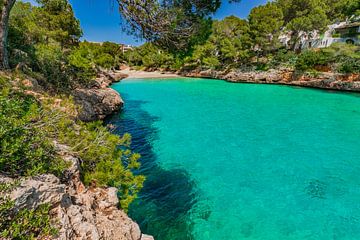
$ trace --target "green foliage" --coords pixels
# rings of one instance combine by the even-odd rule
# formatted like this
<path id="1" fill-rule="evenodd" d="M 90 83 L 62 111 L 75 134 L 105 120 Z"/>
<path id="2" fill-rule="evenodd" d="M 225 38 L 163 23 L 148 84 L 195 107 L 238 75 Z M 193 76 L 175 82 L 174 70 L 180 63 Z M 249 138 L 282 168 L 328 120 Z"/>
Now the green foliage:
<path id="1" fill-rule="evenodd" d="M 335 58 L 341 57 L 343 56 L 353 58 L 360 58 L 360 47 L 351 44 L 341 43 L 335 43 L 330 46 L 330 47 L 322 49 L 321 51 Z"/>
<path id="2" fill-rule="evenodd" d="M 306 50 L 299 55 L 298 58 L 296 62 L 296 69 L 301 71 L 312 70 L 317 66 L 322 66 L 326 65 L 329 61 L 330 60 L 328 56 L 322 52 L 321 51 L 307 50 Z"/>
<path id="3" fill-rule="evenodd" d="M 95 184 L 99 186 L 112 186 L 118 188 L 122 208 L 126 210 L 141 188 L 145 177 L 136 175 L 132 172 L 140 167 L 139 154 L 135 154 L 128 150 L 131 142 L 130 135 L 126 134 L 121 137 L 110 133 L 108 129 L 100 122 L 84 123 L 73 119 L 76 108 L 71 100 L 64 98 L 60 101 L 49 97 L 44 99 L 40 104 L 32 97 L 24 94 L 20 91 L 11 90 L 7 79 L 1 78 L 0 111 L 0 171 L 14 177 L 21 176 L 31 176 L 46 173 L 53 173 L 60 176 L 68 165 L 57 156 L 53 146 L 54 140 L 69 147 L 81 160 L 81 174 L 85 184 Z"/>
<path id="4" fill-rule="evenodd" d="M 354 59 L 356 58 L 342 57 L 338 65 L 337 70 L 338 71 L 341 73 L 351 73 L 360 74 L 360 58 Z"/>
<path id="5" fill-rule="evenodd" d="M 69 66 L 72 71 L 72 77 L 76 79 L 79 82 L 83 83 L 87 83 L 88 81 L 96 76 L 96 72 L 94 66 L 94 56 L 90 48 L 87 47 L 87 45 L 81 45 L 77 48 L 76 48 L 72 51 L 71 52 L 67 58 Z"/>
<path id="6" fill-rule="evenodd" d="M 48 43 L 52 41 L 58 42 L 63 47 L 69 46 L 78 41 L 82 34 L 82 31 L 80 27 L 80 22 L 75 17 L 74 13 L 70 4 L 67 0 L 37 0 L 40 6 L 41 7 L 35 7 L 33 13 L 36 21 L 34 22 L 35 24 L 30 28 L 36 36 L 40 37 L 42 42 Z"/>
<path id="7" fill-rule="evenodd" d="M 27 176 L 50 172 L 58 175 L 63 171 L 66 166 L 63 161 L 56 157 L 52 144 L 46 137 L 46 133 L 40 127 L 32 127 L 36 124 L 36 120 L 41 114 L 41 108 L 33 97 L 27 96 L 20 93 L 12 92 L 8 87 L 1 86 L 0 103 L 0 171 L 5 172 L 12 176 Z"/>
<path id="8" fill-rule="evenodd" d="M 76 153 L 82 160 L 82 175 L 84 183 L 88 185 L 94 183 L 99 186 L 110 186 L 117 187 L 119 191 L 121 207 L 126 210 L 131 202 L 135 199 L 145 180 L 143 176 L 138 176 L 133 174 L 133 170 L 137 169 L 141 166 L 138 161 L 140 154 L 135 154 L 128 150 L 131 142 L 131 136 L 126 134 L 122 137 L 112 134 L 100 122 L 84 123 L 77 123 L 75 126 L 73 122 L 64 119 L 57 125 L 58 137 L 60 142 L 71 147 L 72 151 Z"/>
<path id="9" fill-rule="evenodd" d="M 54 107 L 54 99 L 49 98 L 48 100 L 42 102 L 42 114 L 32 118 L 32 129 L 38 129 L 41 125 L 41 129 L 46 135 L 42 136 L 42 142 L 46 142 L 56 138 L 56 141 L 69 147 L 73 153 L 81 159 L 81 171 L 82 179 L 86 185 L 93 184 L 104 187 L 109 186 L 117 187 L 119 192 L 121 207 L 126 210 L 133 199 L 135 199 L 137 194 L 140 190 L 144 181 L 144 177 L 136 175 L 132 172 L 140 167 L 138 160 L 140 156 L 128 150 L 131 140 L 130 136 L 126 134 L 122 137 L 110 133 L 108 129 L 100 122 L 84 123 L 80 121 L 75 121 L 71 116 L 76 109 L 72 102 L 66 99 L 62 99 L 60 107 Z M 65 108 L 67 112 L 60 110 Z M 5 158 L 4 163 L 8 162 Z"/>
<path id="10" fill-rule="evenodd" d="M 29 240 L 52 236 L 56 234 L 57 230 L 51 226 L 49 213 L 50 207 L 48 204 L 41 205 L 35 209 L 22 209 L 14 214 L 12 210 L 14 203 L 8 199 L 0 201 L 0 236 L 6 238 L 24 240 Z"/>
<path id="11" fill-rule="evenodd" d="M 67 0 L 41 0 L 38 7 L 33 6 L 29 3 L 17 1 L 11 12 L 9 27 L 10 59 L 16 52 L 21 51 L 30 56 L 32 60 L 35 60 L 33 55 L 35 50 L 33 47 L 39 44 L 53 44 L 55 43 L 61 46 L 61 48 L 68 47 L 78 42 L 82 33 L 79 22 L 74 16 L 71 6 Z M 20 62 L 14 62 L 11 64 L 15 65 Z"/>
<path id="12" fill-rule="evenodd" d="M 250 49 L 252 44 L 251 41 L 249 25 L 245 20 L 242 20 L 234 16 L 230 16 L 221 21 L 215 21 L 213 25 L 213 31 L 207 42 L 201 45 L 197 45 L 194 49 L 191 55 L 184 59 L 189 66 L 210 68 L 214 69 L 226 66 L 232 67 L 237 66 L 248 61 L 251 56 Z"/>
<path id="13" fill-rule="evenodd" d="M 198 44 L 198 40 L 206 36 L 211 26 L 210 16 L 220 7 L 222 0 L 195 0 L 157 1 L 144 1 L 140 0 L 128 1 L 124 1 L 118 0 L 119 10 L 123 19 L 127 21 L 127 26 L 130 33 L 139 36 L 165 49 L 169 52 L 178 52 L 191 49 L 193 43 Z M 229 2 L 237 2 L 240 0 L 229 0 Z"/>
<path id="14" fill-rule="evenodd" d="M 360 73 L 360 47 L 349 44 L 343 43 L 336 43 L 334 44 L 333 44 L 328 48 L 323 49 L 322 51 L 326 53 L 327 55 L 331 56 L 333 60 L 332 62 L 333 68 L 337 71 L 341 73 Z"/>
<path id="15" fill-rule="evenodd" d="M 313 70 L 317 66 L 325 66 L 332 67 L 334 71 L 337 71 L 343 73 L 359 73 L 359 66 L 360 56 L 359 47 L 350 44 L 342 43 L 334 43 L 330 47 L 319 50 L 320 51 L 309 50 L 302 52 L 299 56 L 296 63 L 296 69 L 303 71 L 309 70 Z"/>
<path id="16" fill-rule="evenodd" d="M 68 0 L 38 0 L 39 6 L 33 6 L 29 3 L 17 2 L 12 10 L 10 18 L 9 40 L 10 62 L 11 66 L 24 65 L 30 67 L 33 71 L 42 75 L 40 84 L 54 91 L 66 91 L 79 85 L 87 85 L 95 77 L 99 67 L 109 69 L 118 66 L 123 60 L 123 55 L 118 44 L 107 42 L 100 44 L 85 42 L 79 44 L 79 39 L 82 34 L 80 27 L 79 22 L 75 17 Z"/>
<path id="17" fill-rule="evenodd" d="M 281 49 L 277 51 L 274 56 L 271 60 L 271 65 L 274 67 L 282 66 L 289 67 L 294 67 L 296 64 L 296 60 L 297 62 L 298 55 L 291 51 L 285 49 Z"/>
<path id="18" fill-rule="evenodd" d="M 220 64 L 220 62 L 216 55 L 217 54 L 215 45 L 209 42 L 208 42 L 203 45 L 198 45 L 195 49 L 191 58 L 185 59 L 186 62 L 194 64 L 196 66 L 200 66 L 210 68 L 217 68 Z"/>
<path id="19" fill-rule="evenodd" d="M 239 64 L 247 61 L 251 57 L 250 50 L 252 43 L 250 32 L 250 28 L 248 22 L 244 20 L 238 18 L 234 16 L 230 16 L 221 21 L 214 23 L 212 36 L 210 36 L 210 42 L 216 46 L 216 51 L 218 51 L 218 56 L 222 64 L 238 65 Z"/>
<path id="20" fill-rule="evenodd" d="M 322 0 L 277 0 L 276 3 L 281 8 L 284 15 L 284 20 L 285 26 L 287 30 L 292 32 L 292 37 L 291 42 L 293 49 L 300 38 L 299 33 L 309 33 L 315 30 L 322 32 L 325 30 L 329 22 L 327 14 L 327 4 Z"/>
<path id="21" fill-rule="evenodd" d="M 249 16 L 249 22 L 252 36 L 254 40 L 254 43 L 261 51 L 266 52 L 273 51 L 279 48 L 280 44 L 279 39 L 280 32 L 282 27 L 284 23 L 283 18 L 283 13 L 276 3 L 272 2 L 252 9 Z"/>
<path id="22" fill-rule="evenodd" d="M 36 7 L 29 3 L 19 2 L 16 3 L 11 13 L 9 31 L 9 41 L 10 63 L 12 67 L 24 64 L 29 67 L 34 71 L 43 74 L 42 83 L 45 87 L 60 90 L 69 88 L 72 83 L 69 74 L 70 70 L 67 66 L 65 49 L 77 43 L 82 33 L 80 27 L 79 22 L 74 16 L 71 6 L 67 0 L 46 0 L 38 2 L 40 5 Z"/>
<path id="23" fill-rule="evenodd" d="M 53 235 L 57 233 L 57 230 L 51 225 L 49 213 L 50 208 L 50 204 L 44 204 L 39 206 L 35 209 L 21 209 L 18 211 L 14 210 L 15 203 L 7 195 L 17 184 L 17 182 L 13 183 L 7 184 L 4 183 L 0 184 L 0 238 L 26 240 L 39 239 L 43 237 L 48 237 Z"/>
<path id="24" fill-rule="evenodd" d="M 142 66 L 146 68 L 160 68 L 167 69 L 171 68 L 176 67 L 176 62 L 175 57 L 171 54 L 157 47 L 153 44 L 149 43 L 145 43 L 145 44 L 137 48 L 133 51 L 129 51 L 126 55 L 126 57 L 130 65 L 138 65 Z"/>
<path id="25" fill-rule="evenodd" d="M 335 20 L 344 20 L 347 18 L 356 18 L 360 16 L 360 2 L 357 0 L 327 0 L 329 8 L 329 17 Z"/>
<path id="26" fill-rule="evenodd" d="M 36 61 L 34 64 L 33 68 L 36 72 L 40 72 L 46 77 L 39 83 L 47 88 L 52 88 L 58 90 L 65 90 L 71 88 L 71 82 L 69 74 L 69 69 L 66 65 L 66 59 L 60 46 L 56 44 L 39 44 L 35 46 L 35 57 Z"/>

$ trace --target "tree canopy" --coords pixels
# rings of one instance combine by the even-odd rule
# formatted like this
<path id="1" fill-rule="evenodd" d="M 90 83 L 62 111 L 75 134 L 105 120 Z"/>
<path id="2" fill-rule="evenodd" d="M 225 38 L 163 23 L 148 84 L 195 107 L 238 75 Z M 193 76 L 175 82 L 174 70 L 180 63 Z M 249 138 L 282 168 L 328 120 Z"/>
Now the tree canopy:
<path id="1" fill-rule="evenodd" d="M 122 17 L 129 23 L 129 32 L 167 49 L 181 50 L 186 49 L 189 45 L 195 41 L 196 35 L 201 35 L 207 32 L 211 26 L 210 15 L 214 13 L 221 5 L 222 0 L 164 0 L 160 1 L 156 0 L 117 0 Z M 228 2 L 238 2 L 241 0 L 232 0 Z"/>
<path id="2" fill-rule="evenodd" d="M 249 15 L 249 22 L 254 43 L 260 50 L 265 51 L 271 51 L 279 47 L 279 36 L 284 23 L 284 17 L 282 9 L 275 3 L 271 2 L 261 6 L 256 7 L 252 9 Z"/>

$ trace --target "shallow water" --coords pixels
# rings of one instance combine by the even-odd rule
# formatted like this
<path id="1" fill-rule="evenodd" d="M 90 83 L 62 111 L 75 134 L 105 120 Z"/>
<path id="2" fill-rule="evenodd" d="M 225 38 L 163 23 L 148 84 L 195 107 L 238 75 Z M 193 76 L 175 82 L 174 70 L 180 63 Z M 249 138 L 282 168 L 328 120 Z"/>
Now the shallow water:
<path id="1" fill-rule="evenodd" d="M 233 84 L 215 80 L 179 79 L 141 80 L 126 80 L 112 86 L 121 93 L 126 103 L 124 111 L 108 120 L 117 126 L 117 133 L 130 132 L 133 136 L 133 149 L 142 154 L 142 173 L 148 178 L 138 200 L 132 204 L 130 214 L 141 226 L 143 232 L 154 235 L 157 240 L 194 239 L 198 240 L 209 239 L 219 240 L 240 239 L 360 239 L 360 95 L 272 85 Z"/>

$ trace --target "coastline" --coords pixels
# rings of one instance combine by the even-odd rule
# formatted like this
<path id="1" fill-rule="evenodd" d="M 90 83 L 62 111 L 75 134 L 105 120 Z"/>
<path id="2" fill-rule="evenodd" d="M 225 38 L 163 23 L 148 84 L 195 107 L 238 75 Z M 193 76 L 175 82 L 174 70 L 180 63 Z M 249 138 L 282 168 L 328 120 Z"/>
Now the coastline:
<path id="1" fill-rule="evenodd" d="M 225 72 L 212 70 L 200 71 L 192 70 L 194 71 L 184 71 L 179 73 L 183 76 L 190 77 L 210 78 L 222 80 L 233 83 L 269 84 L 283 85 L 330 90 L 349 92 L 360 92 L 360 75 L 355 74 L 351 75 L 332 73 L 318 73 L 317 75 L 313 75 L 304 73 L 300 73 L 287 69 L 279 69 L 281 70 L 257 71 L 247 72 L 235 71 Z"/>
<path id="2" fill-rule="evenodd" d="M 127 75 L 127 77 L 123 79 L 142 79 L 161 78 L 179 78 L 184 77 L 173 72 L 152 71 L 148 72 L 149 71 L 133 70 L 132 70 L 128 68 L 124 69 L 117 72 L 126 75 Z"/>
<path id="3" fill-rule="evenodd" d="M 226 72 L 211 70 L 200 71 L 198 70 L 173 72 L 151 71 L 152 72 L 132 70 L 129 68 L 117 71 L 104 71 L 96 78 L 94 87 L 83 90 L 82 88 L 80 92 L 87 91 L 83 98 L 80 98 L 80 102 L 84 109 L 91 107 L 95 111 L 89 110 L 93 113 L 84 118 L 92 121 L 98 119 L 102 119 L 106 116 L 122 109 L 124 103 L 121 98 L 120 94 L 110 88 L 113 83 L 118 82 L 124 79 L 141 79 L 164 78 L 176 78 L 187 77 L 206 78 L 222 80 L 232 83 L 269 84 L 283 85 L 313 88 L 342 91 L 360 92 L 360 79 L 359 75 L 348 75 L 328 73 L 324 73 L 314 76 L 303 74 L 299 74 L 293 71 L 287 69 L 279 70 L 272 70 L 264 72 L 248 72 L 232 71 Z M 125 215 L 122 215 L 127 219 L 126 224 L 132 226 L 130 232 L 135 234 L 127 238 L 132 240 L 139 237 L 142 239 L 153 239 L 152 237 L 141 233 L 139 226 Z M 113 210 L 114 214 L 125 214 L 120 211 L 118 213 L 114 207 Z M 112 189 L 100 189 L 97 191 L 109 191 Z M 104 199 L 115 199 L 110 195 Z M 86 199 L 92 198 L 92 196 L 85 196 Z M 123 229 L 119 232 L 127 232 Z M 115 94 L 108 94 L 113 91 Z M 117 192 L 114 188 L 112 191 Z M 102 200 L 107 202 L 110 200 Z"/>
<path id="4" fill-rule="evenodd" d="M 14 202 L 14 210 L 19 211 L 23 209 L 35 209 L 47 203 L 51 207 L 49 211 L 51 223 L 55 226 L 58 232 L 53 239 L 65 240 L 70 239 L 102 239 L 115 240 L 119 239 L 130 240 L 154 240 L 152 236 L 143 233 L 137 223 L 131 219 L 123 209 L 119 208 L 118 188 L 91 185 L 85 186 L 81 177 L 82 168 L 81 164 L 83 161 L 69 146 L 60 144 L 57 139 L 53 139 L 54 149 L 58 157 L 62 159 L 69 165 L 61 177 L 48 173 L 31 177 L 12 178 L 0 172 L 0 185 L 15 185 L 5 195 Z M 116 71 L 101 70 L 90 86 L 76 88 L 69 94 L 74 98 L 74 103 L 80 107 L 73 114 L 74 118 L 87 122 L 91 122 L 103 119 L 107 116 L 121 109 L 124 103 L 119 93 L 109 87 L 113 84 L 128 76 Z M 37 80 L 25 75 L 22 79 L 18 78 L 12 81 L 13 87 L 23 84 L 27 89 L 24 93 L 33 96 L 38 99 L 45 99 L 46 91 L 38 84 Z M 11 73 L 1 72 L 1 76 L 11 79 Z M 55 97 L 56 108 L 62 100 Z"/>
<path id="5" fill-rule="evenodd" d="M 118 72 L 120 73 L 128 75 L 128 77 L 123 79 L 162 78 L 176 78 L 187 77 L 202 78 L 222 80 L 232 83 L 266 84 L 284 85 L 291 86 L 312 88 L 348 92 L 360 92 L 360 74 L 343 74 L 327 72 L 320 72 L 315 74 L 301 73 L 288 69 L 273 69 L 266 71 L 251 71 L 245 72 L 233 70 L 233 71 L 202 70 L 183 70 L 175 72 L 149 71 L 150 72 L 125 69 Z"/>

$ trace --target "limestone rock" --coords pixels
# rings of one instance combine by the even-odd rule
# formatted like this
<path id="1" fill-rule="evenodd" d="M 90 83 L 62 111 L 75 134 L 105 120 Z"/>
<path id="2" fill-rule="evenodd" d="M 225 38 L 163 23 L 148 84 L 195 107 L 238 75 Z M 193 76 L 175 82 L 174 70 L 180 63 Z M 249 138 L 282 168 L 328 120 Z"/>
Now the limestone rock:
<path id="1" fill-rule="evenodd" d="M 301 73 L 299 74 L 290 69 L 282 68 L 284 69 L 272 69 L 268 71 L 239 71 L 241 70 L 226 72 L 228 73 L 212 70 L 182 70 L 179 74 L 183 76 L 221 79 L 235 83 L 252 83 L 277 84 L 301 86 L 307 87 L 327 89 L 346 91 L 351 91 L 360 92 L 360 74 L 349 74 L 351 75 L 332 73 L 326 72 L 320 73 L 316 76 Z"/>
<path id="2" fill-rule="evenodd" d="M 37 208 L 40 204 L 44 204 L 48 203 L 52 204 L 61 202 L 65 191 L 65 185 L 60 183 L 59 179 L 53 175 L 43 175 L 32 178 L 26 179 L 21 181 L 19 186 L 10 194 L 10 198 L 15 201 L 15 207 L 19 209 L 24 208 L 33 209 Z"/>
<path id="3" fill-rule="evenodd" d="M 77 89 L 73 91 L 74 100 L 81 108 L 79 115 L 79 118 L 84 121 L 95 121 L 93 120 L 104 119 L 108 115 L 118 110 L 122 107 L 124 103 L 122 99 L 118 93 L 114 90 L 109 88 L 105 88 L 103 89 Z"/>
<path id="4" fill-rule="evenodd" d="M 98 74 L 95 80 L 91 82 L 91 85 L 86 88 L 79 88 L 74 90 L 72 94 L 74 98 L 75 103 L 80 106 L 81 109 L 78 115 L 79 119 L 85 121 L 91 121 L 104 119 L 105 117 L 122 108 L 124 103 L 119 94 L 114 90 L 108 87 L 114 82 L 117 82 L 124 78 L 129 76 L 117 71 L 113 71 L 98 69 Z"/>
<path id="5" fill-rule="evenodd" d="M 154 240 L 153 236 L 148 235 L 144 234 L 142 234 L 141 240 Z"/>
<path id="6" fill-rule="evenodd" d="M 33 209 L 42 204 L 48 203 L 51 207 L 50 214 L 54 224 L 58 229 L 58 235 L 53 239 L 62 240 L 98 240 L 102 239 L 111 240 L 149 240 L 154 239 L 147 235 L 142 235 L 139 226 L 127 216 L 125 212 L 118 208 L 119 204 L 116 188 L 86 188 L 81 181 L 80 174 L 80 160 L 73 155 L 68 147 L 55 142 L 55 148 L 61 157 L 70 163 L 70 168 L 64 173 L 65 177 L 61 180 L 55 176 L 51 174 L 34 177 L 21 179 L 17 187 L 8 194 L 15 203 L 15 211 L 24 208 Z M 13 179 L 0 175 L 0 183 L 10 183 L 14 181 Z"/>

